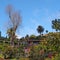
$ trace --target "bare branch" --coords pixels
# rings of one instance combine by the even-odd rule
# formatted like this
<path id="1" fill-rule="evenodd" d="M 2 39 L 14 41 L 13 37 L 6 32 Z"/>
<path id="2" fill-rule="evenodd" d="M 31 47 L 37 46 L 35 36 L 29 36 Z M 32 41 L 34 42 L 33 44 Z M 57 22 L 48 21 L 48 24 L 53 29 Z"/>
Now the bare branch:
<path id="1" fill-rule="evenodd" d="M 10 19 L 11 19 L 12 7 L 11 5 L 8 5 L 6 9 L 7 14 L 8 14 Z"/>

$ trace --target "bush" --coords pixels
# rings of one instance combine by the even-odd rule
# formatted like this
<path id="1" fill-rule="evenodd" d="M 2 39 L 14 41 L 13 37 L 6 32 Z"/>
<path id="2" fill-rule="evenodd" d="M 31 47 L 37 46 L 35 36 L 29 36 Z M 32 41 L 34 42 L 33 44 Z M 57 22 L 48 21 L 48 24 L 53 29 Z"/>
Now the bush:
<path id="1" fill-rule="evenodd" d="M 4 51 L 3 54 L 5 59 L 8 59 L 6 58 L 10 59 L 16 57 L 17 53 L 18 50 L 16 48 L 9 46 L 7 46 Z"/>

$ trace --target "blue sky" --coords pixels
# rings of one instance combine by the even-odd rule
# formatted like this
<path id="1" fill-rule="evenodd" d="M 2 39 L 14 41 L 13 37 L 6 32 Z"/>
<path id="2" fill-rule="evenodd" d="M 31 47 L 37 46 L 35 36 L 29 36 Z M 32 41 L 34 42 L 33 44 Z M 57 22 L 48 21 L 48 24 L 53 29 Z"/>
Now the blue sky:
<path id="1" fill-rule="evenodd" d="M 26 34 L 30 34 L 29 35 L 33 34 L 38 35 L 37 30 L 36 30 L 38 26 L 38 25 L 42 25 L 45 29 L 46 30 L 50 31 L 48 32 L 53 31 L 55 30 L 52 30 L 51 25 L 51 21 L 56 18 L 60 18 L 60 0 L 0 0 L 0 31 L 2 32 L 2 36 L 6 36 L 6 26 L 8 25 L 7 22 L 8 20 L 9 22 L 8 14 L 7 16 L 6 10 L 6 6 L 9 4 L 11 4 L 16 11 L 20 11 L 20 13 L 22 17 L 22 22 L 21 26 L 17 31 L 17 35 L 21 37 L 22 36 L 26 36 Z"/>

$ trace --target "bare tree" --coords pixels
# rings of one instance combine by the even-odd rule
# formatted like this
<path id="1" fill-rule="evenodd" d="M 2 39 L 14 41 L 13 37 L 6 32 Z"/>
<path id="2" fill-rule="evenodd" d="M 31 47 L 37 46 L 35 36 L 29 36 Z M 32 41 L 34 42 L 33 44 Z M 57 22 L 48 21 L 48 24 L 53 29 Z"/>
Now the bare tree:
<path id="1" fill-rule="evenodd" d="M 7 11 L 9 18 L 11 22 L 9 23 L 11 24 L 7 31 L 8 34 L 10 38 L 11 44 L 15 45 L 14 44 L 14 40 L 16 36 L 15 35 L 17 29 L 21 23 L 21 16 L 18 12 L 14 12 L 11 5 L 8 5 L 6 9 L 7 9 Z"/>

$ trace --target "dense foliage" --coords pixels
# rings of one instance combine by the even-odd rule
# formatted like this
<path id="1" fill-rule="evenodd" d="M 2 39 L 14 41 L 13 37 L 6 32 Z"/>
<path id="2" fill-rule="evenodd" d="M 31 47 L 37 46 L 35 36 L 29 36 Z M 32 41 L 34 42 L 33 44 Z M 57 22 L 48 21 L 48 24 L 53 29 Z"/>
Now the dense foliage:
<path id="1" fill-rule="evenodd" d="M 43 26 L 39 25 L 37 29 L 38 33 L 41 33 L 39 34 L 43 33 L 44 29 Z"/>
<path id="2" fill-rule="evenodd" d="M 5 43 L 5 42 L 0 43 L 0 54 L 2 54 L 3 58 L 7 59 L 10 58 L 8 59 L 17 58 L 15 59 L 27 57 L 28 59 L 28 56 L 30 60 L 42 60 L 49 59 L 47 60 L 51 59 L 55 59 L 59 60 L 60 58 L 60 32 L 54 32 L 56 33 L 51 32 L 47 34 L 42 36 L 43 39 L 40 39 L 40 43 L 38 44 L 31 43 L 31 46 L 28 45 L 30 44 L 26 44 L 22 43 L 24 41 L 27 42 L 25 39 L 27 38 L 25 37 L 23 41 L 20 41 L 21 43 L 21 44 L 14 47 L 9 45 L 9 43 Z M 32 35 L 31 34 L 30 39 L 33 38 L 31 39 L 36 39 L 36 36 Z M 29 53 L 27 53 L 23 50 L 25 49 L 29 49 L 26 51 Z M 28 52 L 28 51 L 30 48 L 30 52 Z M 38 37 L 40 37 L 39 35 Z M 28 38 L 29 40 L 29 37 Z M 18 43 L 18 42 L 17 41 L 17 43 Z"/>
<path id="3" fill-rule="evenodd" d="M 52 28 L 56 30 L 56 31 L 60 31 L 60 19 L 54 19 L 56 20 L 52 20 Z"/>

